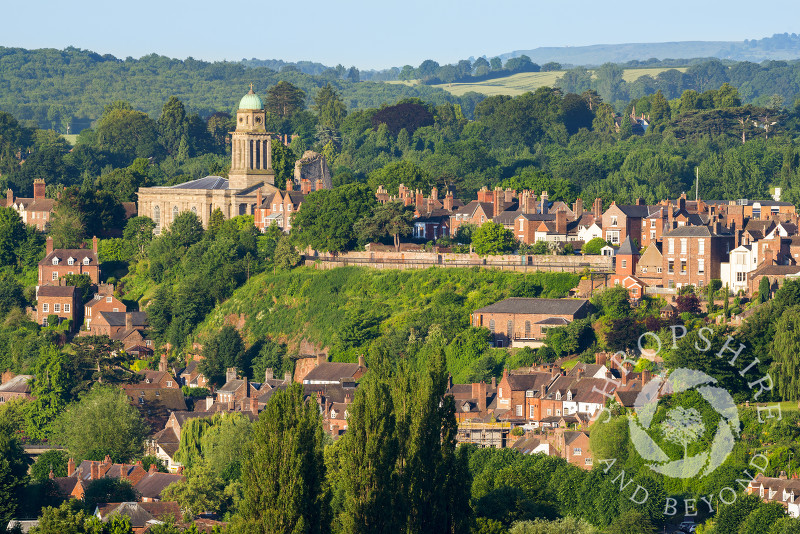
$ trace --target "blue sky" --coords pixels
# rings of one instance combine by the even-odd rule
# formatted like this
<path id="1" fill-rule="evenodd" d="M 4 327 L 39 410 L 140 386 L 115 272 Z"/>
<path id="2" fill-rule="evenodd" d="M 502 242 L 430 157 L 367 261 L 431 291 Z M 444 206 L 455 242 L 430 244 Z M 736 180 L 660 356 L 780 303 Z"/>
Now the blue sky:
<path id="1" fill-rule="evenodd" d="M 175 57 L 214 60 L 250 58 L 317 61 L 330 65 L 340 63 L 365 69 L 418 64 L 428 58 L 447 64 L 470 56 L 493 55 L 544 46 L 579 46 L 592 44 L 700 40 L 738 40 L 759 38 L 782 32 L 800 33 L 800 1 L 784 0 L 711 2 L 706 0 L 660 2 L 634 1 L 567 1 L 407 0 L 403 2 L 354 0 L 293 2 L 215 1 L 139 0 L 135 2 L 84 0 L 72 2 L 41 1 L 5 3 L 2 9 L 5 20 L 0 45 L 30 48 L 63 48 L 69 45 L 122 57 L 139 57 L 151 53 Z"/>

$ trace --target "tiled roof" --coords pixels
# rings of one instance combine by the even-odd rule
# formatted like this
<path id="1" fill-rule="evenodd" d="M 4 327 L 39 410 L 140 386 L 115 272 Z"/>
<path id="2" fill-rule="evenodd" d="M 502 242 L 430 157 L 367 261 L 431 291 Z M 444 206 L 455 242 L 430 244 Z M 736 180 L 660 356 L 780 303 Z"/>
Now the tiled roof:
<path id="1" fill-rule="evenodd" d="M 147 314 L 144 312 L 112 312 L 102 311 L 97 315 L 103 317 L 108 322 L 109 326 L 126 326 L 126 313 L 132 314 L 133 327 L 147 327 Z"/>
<path id="2" fill-rule="evenodd" d="M 533 373 L 517 374 L 508 374 L 508 381 L 512 391 L 525 391 L 529 390 L 540 391 L 547 385 L 551 383 L 555 376 L 550 373 L 544 372 L 531 372 Z"/>
<path id="3" fill-rule="evenodd" d="M 560 299 L 526 298 L 512 297 L 479 309 L 474 312 L 487 313 L 541 314 L 556 315 L 575 315 L 585 306 L 587 306 L 589 301 L 585 299 Z"/>
<path id="4" fill-rule="evenodd" d="M 167 473 L 156 472 L 154 473 L 149 473 L 135 485 L 135 490 L 144 498 L 159 499 L 162 491 L 168 486 L 173 483 L 185 480 L 184 475 Z"/>
<path id="5" fill-rule="evenodd" d="M 637 217 L 644 218 L 648 216 L 650 210 L 647 205 L 615 205 L 628 217 Z"/>
<path id="6" fill-rule="evenodd" d="M 65 297 L 72 298 L 76 292 L 77 288 L 73 286 L 40 286 L 36 297 Z"/>
<path id="7" fill-rule="evenodd" d="M 66 261 L 71 257 L 75 260 L 75 264 L 83 265 L 84 258 L 89 258 L 89 266 L 95 266 L 99 264 L 97 255 L 93 249 L 57 249 L 46 255 L 44 259 L 40 261 L 38 265 L 43 266 L 52 266 L 54 257 L 59 259 L 59 266 L 69 266 Z"/>
<path id="8" fill-rule="evenodd" d="M 634 247 L 630 234 L 628 236 L 617 251 L 615 255 L 620 255 L 639 256 L 639 251 Z"/>
<path id="9" fill-rule="evenodd" d="M 30 391 L 29 381 L 35 378 L 31 375 L 18 375 L 16 376 L 0 386 L 0 393 L 29 393 Z"/>
<path id="10" fill-rule="evenodd" d="M 356 363 L 324 362 L 313 369 L 304 377 L 303 381 L 330 381 L 328 382 L 338 381 L 342 378 L 352 378 L 358 371 L 360 366 Z"/>

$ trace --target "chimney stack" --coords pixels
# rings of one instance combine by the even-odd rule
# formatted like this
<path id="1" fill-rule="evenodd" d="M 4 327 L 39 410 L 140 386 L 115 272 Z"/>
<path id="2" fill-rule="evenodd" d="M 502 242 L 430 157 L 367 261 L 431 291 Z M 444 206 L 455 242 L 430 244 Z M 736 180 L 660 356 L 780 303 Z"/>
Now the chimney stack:
<path id="1" fill-rule="evenodd" d="M 668 213 L 667 220 L 667 231 L 669 232 L 673 230 L 674 228 L 674 210 L 673 206 L 671 202 L 669 202 L 667 206 Z"/>
<path id="2" fill-rule="evenodd" d="M 311 186 L 309 180 L 305 178 L 304 177 L 301 181 L 301 193 L 305 195 L 309 194 L 311 191 Z"/>
<path id="3" fill-rule="evenodd" d="M 120 466 L 120 480 L 127 480 L 127 471 L 128 473 L 127 465 L 123 462 Z"/>
<path id="4" fill-rule="evenodd" d="M 148 472 L 148 474 L 152 475 L 153 474 L 157 472 L 156 464 L 155 463 L 151 463 Z"/>
<path id="5" fill-rule="evenodd" d="M 596 198 L 593 204 L 593 215 L 596 222 L 600 221 L 603 213 L 603 203 L 601 198 Z"/>
<path id="6" fill-rule="evenodd" d="M 678 207 L 679 211 L 685 211 L 686 207 L 686 194 L 684 193 L 679 197 L 678 202 Z"/>
<path id="7" fill-rule="evenodd" d="M 327 362 L 327 356 L 324 354 L 318 354 L 317 357 L 317 366 Z"/>
<path id="8" fill-rule="evenodd" d="M 560 210 L 556 212 L 556 233 L 560 235 L 566 235 L 567 231 L 566 211 Z"/>
<path id="9" fill-rule="evenodd" d="M 13 189 L 8 188 L 7 191 L 7 207 L 11 207 L 11 206 L 14 202 L 14 194 L 12 190 Z"/>
<path id="10" fill-rule="evenodd" d="M 318 179 L 316 182 L 316 188 L 314 188 L 318 191 L 324 189 L 324 185 L 322 179 Z"/>
<path id="11" fill-rule="evenodd" d="M 229 382 L 237 379 L 237 367 L 226 368 L 226 382 Z"/>
<path id="12" fill-rule="evenodd" d="M 257 191 L 257 200 L 256 207 L 259 208 L 262 206 L 263 201 L 261 188 L 260 187 Z"/>
<path id="13" fill-rule="evenodd" d="M 366 366 L 365 357 L 362 355 L 361 354 L 358 358 L 358 362 L 359 368 L 366 370 L 367 367 Z"/>
<path id="14" fill-rule="evenodd" d="M 287 178 L 285 190 L 288 191 L 293 191 L 294 189 L 295 183 L 293 178 L 289 178 L 288 180 Z"/>
<path id="15" fill-rule="evenodd" d="M 514 201 L 513 200 L 516 195 L 516 191 L 509 188 L 506 188 L 504 194 L 504 201 L 506 204 L 510 204 Z"/>
<path id="16" fill-rule="evenodd" d="M 33 184 L 34 200 L 45 199 L 46 193 L 46 188 L 44 179 L 39 178 L 35 179 Z"/>
<path id="17" fill-rule="evenodd" d="M 67 476 L 72 476 L 75 471 L 75 463 L 74 459 L 70 457 L 68 461 L 67 472 Z"/>
<path id="18" fill-rule="evenodd" d="M 580 219 L 583 213 L 583 203 L 582 198 L 578 197 L 575 202 L 573 207 L 573 211 L 577 219 Z"/>
<path id="19" fill-rule="evenodd" d="M 273 368 L 266 368 L 265 371 L 265 382 L 273 379 Z"/>
<path id="20" fill-rule="evenodd" d="M 415 193 L 415 207 L 418 209 L 423 209 L 424 207 L 424 197 L 422 192 L 421 189 L 417 189 Z"/>
<path id="21" fill-rule="evenodd" d="M 645 204 L 644 198 L 638 197 L 636 201 L 636 205 L 639 206 L 644 206 Z"/>
<path id="22" fill-rule="evenodd" d="M 96 255 L 98 252 L 98 238 L 95 236 L 93 236 L 92 243 L 92 248 Z"/>
<path id="23" fill-rule="evenodd" d="M 48 255 L 53 252 L 53 238 L 49 236 L 46 239 L 46 254 L 48 254 Z"/>
<path id="24" fill-rule="evenodd" d="M 541 195 L 541 199 L 540 202 L 541 204 L 540 213 L 544 214 L 548 213 L 548 193 L 547 191 L 543 191 Z"/>
<path id="25" fill-rule="evenodd" d="M 452 192 L 448 191 L 449 192 L 445 195 L 443 204 L 443 208 L 448 211 L 452 211 L 453 207 L 453 197 Z"/>
<path id="26" fill-rule="evenodd" d="M 160 358 L 159 365 L 159 371 L 162 372 L 167 372 L 168 365 L 166 353 L 162 353 Z M 128 314 L 126 314 L 126 321 L 127 323 L 127 318 Z"/>
<path id="27" fill-rule="evenodd" d="M 99 462 L 93 461 L 91 463 L 91 467 L 90 472 L 91 480 L 95 480 L 99 479 Z"/>
<path id="28" fill-rule="evenodd" d="M 126 330 L 132 330 L 133 328 L 133 312 L 126 312 L 125 315 L 125 322 Z"/>
<path id="29" fill-rule="evenodd" d="M 438 200 L 438 189 L 435 187 L 434 186 L 431 190 L 430 195 L 431 200 L 435 200 L 434 201 Z"/>
<path id="30" fill-rule="evenodd" d="M 292 380 L 292 376 L 291 372 L 287 371 L 286 371 L 284 375 L 284 382 L 288 384 L 289 382 L 290 384 Z"/>

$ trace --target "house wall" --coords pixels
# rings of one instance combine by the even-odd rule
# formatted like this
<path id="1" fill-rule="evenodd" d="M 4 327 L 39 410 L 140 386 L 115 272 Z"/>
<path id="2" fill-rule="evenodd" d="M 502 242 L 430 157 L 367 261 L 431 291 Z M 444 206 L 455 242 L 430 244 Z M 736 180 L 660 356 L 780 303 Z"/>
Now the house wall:
<path id="1" fill-rule="evenodd" d="M 674 237 L 666 235 L 662 247 L 662 286 L 666 288 L 694 285 L 700 287 L 708 285 L 710 279 L 719 279 L 721 275 L 720 264 L 728 259 L 728 252 L 733 249 L 734 240 L 732 236 Z M 687 252 L 682 254 L 681 239 L 687 239 Z M 673 254 L 669 253 L 669 239 L 674 239 L 674 245 Z M 699 272 L 699 259 L 703 259 L 704 266 L 704 273 Z M 705 242 L 703 255 L 699 253 L 701 239 Z M 681 272 L 681 261 L 686 261 L 686 272 Z M 673 272 L 669 273 L 669 263 L 671 259 L 673 263 Z"/>

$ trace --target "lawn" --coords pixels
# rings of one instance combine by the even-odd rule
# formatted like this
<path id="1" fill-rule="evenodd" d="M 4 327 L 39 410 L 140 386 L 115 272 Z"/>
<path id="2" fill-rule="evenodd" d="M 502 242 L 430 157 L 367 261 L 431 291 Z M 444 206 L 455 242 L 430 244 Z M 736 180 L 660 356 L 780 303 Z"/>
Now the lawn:
<path id="1" fill-rule="evenodd" d="M 501 95 L 516 96 L 543 86 L 553 86 L 558 78 L 563 75 L 565 71 L 550 71 L 548 72 L 523 73 L 514 74 L 506 77 L 471 83 L 461 83 L 439 84 L 434 86 L 445 90 L 456 96 L 460 96 L 470 91 L 474 91 L 488 96 Z M 625 69 L 623 79 L 627 82 L 631 82 L 645 75 L 656 76 L 667 68 L 644 68 L 640 69 Z M 415 85 L 417 81 L 394 81 L 389 83 L 400 83 L 408 85 Z M 685 68 L 676 68 L 680 71 L 685 71 Z"/>

